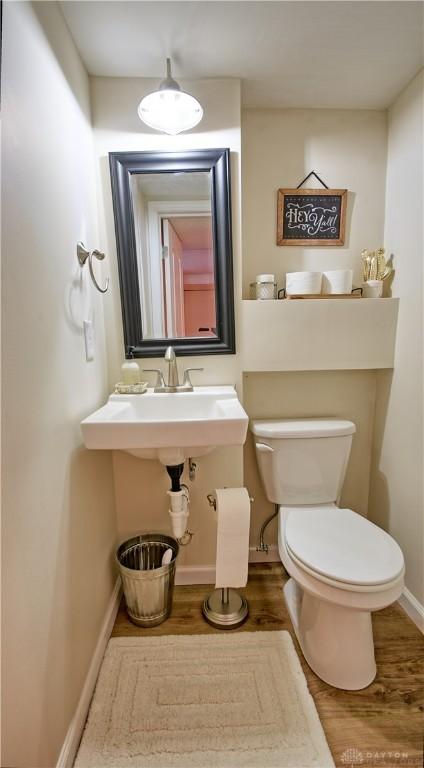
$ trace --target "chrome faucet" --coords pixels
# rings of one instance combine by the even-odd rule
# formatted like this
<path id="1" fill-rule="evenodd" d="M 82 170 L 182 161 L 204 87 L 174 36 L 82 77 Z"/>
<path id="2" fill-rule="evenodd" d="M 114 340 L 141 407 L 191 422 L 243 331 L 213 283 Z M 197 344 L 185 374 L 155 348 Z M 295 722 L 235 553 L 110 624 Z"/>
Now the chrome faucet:
<path id="1" fill-rule="evenodd" d="M 190 377 L 191 371 L 203 371 L 203 368 L 189 368 L 184 371 L 183 383 L 179 384 L 178 370 L 177 365 L 177 359 L 173 347 L 171 345 L 166 349 L 164 358 L 168 365 L 168 380 L 166 384 L 161 369 L 143 369 L 143 372 L 155 372 L 157 376 L 156 384 L 154 388 L 154 393 L 166 393 L 189 392 L 193 392 L 193 386 Z"/>
<path id="2" fill-rule="evenodd" d="M 170 346 L 166 349 L 164 358 L 168 365 L 168 378 L 167 387 L 179 387 L 179 381 L 177 364 L 175 352 L 172 346 Z"/>

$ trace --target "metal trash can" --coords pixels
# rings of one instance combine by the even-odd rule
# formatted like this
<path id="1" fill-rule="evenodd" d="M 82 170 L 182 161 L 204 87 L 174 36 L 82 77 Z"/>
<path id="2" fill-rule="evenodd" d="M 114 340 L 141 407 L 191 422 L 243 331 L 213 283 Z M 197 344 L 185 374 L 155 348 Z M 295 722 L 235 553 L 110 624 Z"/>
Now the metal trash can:
<path id="1" fill-rule="evenodd" d="M 128 616 L 132 622 L 139 626 L 149 627 L 161 624 L 171 613 L 176 561 L 178 555 L 179 547 L 176 540 L 165 535 L 148 533 L 143 535 L 139 535 L 121 543 L 116 553 L 116 557 L 122 580 Z M 172 557 L 169 564 L 162 565 L 162 559 L 164 554 L 168 549 L 172 549 Z"/>

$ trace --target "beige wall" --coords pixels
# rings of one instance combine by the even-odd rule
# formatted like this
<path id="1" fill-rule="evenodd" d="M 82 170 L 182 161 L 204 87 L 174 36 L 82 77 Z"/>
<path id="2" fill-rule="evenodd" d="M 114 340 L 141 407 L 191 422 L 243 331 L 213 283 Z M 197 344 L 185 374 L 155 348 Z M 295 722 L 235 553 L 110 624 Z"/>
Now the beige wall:
<path id="1" fill-rule="evenodd" d="M 248 109 L 242 112 L 242 226 L 243 248 L 243 297 L 249 297 L 249 284 L 259 272 L 275 272 L 279 285 L 284 284 L 285 272 L 290 270 L 354 268 L 356 283 L 360 282 L 360 251 L 365 247 L 375 248 L 383 242 L 384 216 L 384 190 L 386 163 L 386 113 L 374 111 L 273 109 L 265 110 Z M 334 415 L 353 419 L 359 428 L 354 441 L 341 502 L 366 516 L 368 509 L 369 475 L 376 377 L 373 371 L 316 371 L 294 373 L 245 373 L 243 383 L 244 404 L 251 418 Z M 313 169 L 331 186 L 349 189 L 346 246 L 331 248 L 276 247 L 276 197 L 278 188 L 295 186 Z M 250 435 L 244 453 L 245 482 L 255 499 L 252 512 L 251 544 L 256 545 L 261 522 L 272 512 L 272 505 L 267 502 L 259 480 L 252 440 Z M 276 526 L 274 522 L 266 536 L 270 543 L 276 543 Z M 271 333 L 264 316 L 264 328 L 256 327 L 253 335 Z M 281 345 L 281 368 L 295 366 L 284 358 L 284 349 Z M 249 347 L 249 340 L 243 339 L 242 346 Z M 340 362 L 334 361 L 329 367 L 337 367 Z M 271 368 L 277 368 L 274 358 Z M 319 186 L 312 180 L 311 186 Z"/>
<path id="2" fill-rule="evenodd" d="M 193 81 L 185 85 L 203 104 L 205 115 L 197 130 L 171 137 L 152 131 L 142 124 L 137 113 L 137 106 L 142 97 L 157 85 L 156 81 L 132 78 L 95 78 L 91 79 L 92 109 L 97 170 L 100 232 L 100 244 L 110 257 L 112 284 L 105 303 L 109 361 L 109 389 L 120 378 L 120 367 L 124 357 L 124 350 L 113 213 L 110 186 L 108 153 L 112 151 L 178 150 L 213 147 L 229 147 L 231 151 L 232 213 L 236 309 L 236 328 L 239 333 L 239 307 L 241 292 L 240 187 L 240 82 L 232 79 Z M 114 469 L 119 536 L 123 538 L 134 531 L 151 529 L 171 532 L 166 493 L 169 483 L 165 468 L 153 461 L 137 459 L 122 451 L 114 454 Z M 239 486 L 243 484 L 243 451 L 240 447 L 231 449 L 216 449 L 212 454 L 196 459 L 198 467 L 196 482 L 192 484 L 185 474 L 183 480 L 190 486 L 191 500 L 189 524 L 196 533 L 191 544 L 181 553 L 180 564 L 212 564 L 215 558 L 216 525 L 205 495 L 222 485 Z M 204 366 L 205 374 L 197 374 L 196 382 L 200 384 L 241 384 L 241 374 L 238 355 L 179 358 L 180 371 L 189 366 Z M 139 359 L 140 367 L 163 367 L 163 359 Z"/>
<path id="3" fill-rule="evenodd" d="M 360 253 L 363 248 L 376 248 L 383 243 L 384 211 L 384 185 L 386 161 L 386 113 L 382 111 L 271 109 L 251 109 L 243 111 L 242 128 L 243 296 L 249 299 L 249 284 L 258 273 L 275 273 L 279 285 L 284 285 L 286 271 L 353 268 L 355 285 L 360 284 Z M 345 245 L 341 247 L 324 247 L 304 248 L 288 246 L 276 247 L 276 208 L 277 190 L 281 187 L 296 187 L 312 169 L 331 187 L 349 189 Z M 305 186 L 320 187 L 319 183 L 312 177 Z"/>
<path id="4" fill-rule="evenodd" d="M 423 72 L 421 72 L 397 99 L 389 111 L 388 156 L 386 198 L 385 246 L 394 259 L 395 273 L 392 288 L 393 295 L 400 297 L 398 328 L 394 371 L 378 374 L 376 427 L 370 502 L 370 517 L 392 533 L 402 547 L 406 561 L 406 586 L 420 603 L 424 605 L 423 538 L 423 311 L 422 297 L 423 277 Z"/>
<path id="5" fill-rule="evenodd" d="M 316 249 L 302 255 L 297 248 L 290 257 L 295 269 L 298 259 L 304 267 L 308 259 L 319 260 L 320 266 L 358 266 L 360 247 L 381 244 L 383 232 L 386 120 L 383 112 L 341 112 L 330 110 L 249 110 L 243 113 L 242 156 L 243 197 L 243 259 L 240 244 L 240 101 L 239 82 L 231 80 L 192 82 L 187 86 L 201 101 L 205 109 L 205 117 L 198 130 L 175 137 L 154 134 L 140 123 L 136 110 L 139 99 L 155 85 L 151 80 L 91 78 L 91 86 L 99 194 L 100 242 L 112 259 L 112 290 L 106 298 L 110 388 L 117 379 L 123 356 L 122 326 L 107 152 L 114 151 L 229 146 L 232 150 L 232 176 L 236 313 L 238 328 L 238 350 L 241 345 L 241 271 L 249 282 L 249 259 L 256 259 L 255 271 L 273 270 L 289 249 L 275 249 L 275 199 L 278 186 L 299 181 L 305 167 L 325 168 L 327 181 L 351 189 L 348 247 L 340 249 Z M 257 415 L 263 403 L 268 403 L 268 416 L 290 415 L 280 391 L 286 393 L 301 380 L 303 395 L 291 403 L 298 416 L 310 412 L 312 399 L 316 416 L 338 405 L 336 414 L 353 416 L 360 427 L 354 446 L 345 492 L 346 501 L 363 514 L 367 513 L 368 482 L 375 376 L 367 371 L 360 373 L 355 372 L 299 374 L 298 379 L 282 374 L 245 378 L 246 392 L 242 391 L 242 360 L 238 355 L 197 358 L 195 364 L 205 365 L 205 373 L 199 376 L 199 383 L 237 383 L 239 392 L 250 415 Z M 257 482 L 256 467 L 250 444 L 245 449 L 245 477 L 243 481 L 242 449 L 220 450 L 199 459 L 197 478 L 194 484 L 189 483 L 192 494 L 190 525 L 197 532 L 192 543 L 182 554 L 181 564 L 213 564 L 215 553 L 215 524 L 204 496 L 216 486 L 245 484 L 263 501 L 253 506 L 251 542 L 254 546 L 261 522 L 269 510 Z M 170 531 L 165 491 L 170 484 L 161 465 L 118 452 L 113 456 L 119 533 L 123 537 L 135 530 L 153 528 Z M 153 367 L 162 365 L 162 361 L 147 359 L 144 364 Z M 264 338 L 270 329 L 264 324 L 262 331 Z M 290 166 L 293 156 L 298 162 Z"/>
<path id="6" fill-rule="evenodd" d="M 91 82 L 92 115 L 98 187 L 98 198 L 100 237 L 102 246 L 111 258 L 112 285 L 105 302 L 109 361 L 109 378 L 111 386 L 119 379 L 124 350 L 113 210 L 111 194 L 108 152 L 116 151 L 180 150 L 213 147 L 229 147 L 231 151 L 232 210 L 233 218 L 233 250 L 236 298 L 240 295 L 241 275 L 240 202 L 240 81 L 230 79 L 186 82 L 185 87 L 199 99 L 204 107 L 205 115 L 197 130 L 175 136 L 160 134 L 143 125 L 137 114 L 137 107 L 142 97 L 157 86 L 157 81 L 139 78 L 110 78 L 92 77 Z M 205 376 L 199 377 L 198 383 L 234 383 L 238 372 L 236 357 L 231 355 L 219 355 L 212 358 L 190 357 L 191 365 L 205 365 Z M 158 360 L 148 358 L 146 367 L 157 367 Z M 237 304 L 236 300 L 236 324 L 238 320 Z"/>
<path id="7" fill-rule="evenodd" d="M 116 534 L 110 454 L 83 450 L 78 421 L 103 402 L 107 393 L 102 300 L 80 276 L 76 258 L 76 242 L 81 239 L 92 248 L 97 246 L 88 80 L 56 3 L 3 3 L 3 42 L 2 93 L 3 98 L 2 195 L 3 312 L 7 319 L 3 324 L 3 548 L 2 662 L 3 766 L 25 768 L 55 765 L 81 692 L 113 586 L 111 556 Z M 92 309 L 95 321 L 95 361 L 86 363 L 81 319 Z"/>
<path id="8" fill-rule="evenodd" d="M 353 371 L 317 371 L 274 373 L 250 373 L 244 375 L 244 402 L 250 418 L 288 418 L 330 416 L 349 419 L 355 423 L 357 430 L 353 440 L 351 453 L 340 503 L 367 517 L 371 451 L 373 430 L 375 399 L 375 371 Z M 251 535 L 251 543 L 256 546 L 261 524 L 273 510 L 273 505 L 267 500 L 262 488 L 257 466 L 253 438 L 249 433 L 244 455 L 245 482 L 254 498 Z M 277 529 L 275 521 L 267 531 L 266 539 L 269 544 L 277 543 Z"/>

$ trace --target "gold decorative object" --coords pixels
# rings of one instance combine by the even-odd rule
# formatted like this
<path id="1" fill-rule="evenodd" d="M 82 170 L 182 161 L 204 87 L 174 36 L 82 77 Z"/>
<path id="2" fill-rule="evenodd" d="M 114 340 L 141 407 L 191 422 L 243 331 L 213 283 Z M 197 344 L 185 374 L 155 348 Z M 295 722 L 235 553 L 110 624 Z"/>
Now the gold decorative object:
<path id="1" fill-rule="evenodd" d="M 375 251 L 369 251 L 365 248 L 361 253 L 363 282 L 366 282 L 370 280 L 384 280 L 392 273 L 392 267 L 387 262 L 385 258 L 385 249 L 382 247 Z"/>

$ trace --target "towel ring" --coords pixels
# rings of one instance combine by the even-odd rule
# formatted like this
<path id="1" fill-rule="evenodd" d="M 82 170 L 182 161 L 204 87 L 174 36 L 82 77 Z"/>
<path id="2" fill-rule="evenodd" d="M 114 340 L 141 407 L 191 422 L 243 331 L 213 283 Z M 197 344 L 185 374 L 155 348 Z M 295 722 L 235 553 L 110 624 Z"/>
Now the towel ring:
<path id="1" fill-rule="evenodd" d="M 87 250 L 82 242 L 77 242 L 77 255 L 79 263 L 82 268 L 88 259 L 89 270 L 91 278 L 97 290 L 101 293 L 106 293 L 109 286 L 109 277 L 106 278 L 105 287 L 103 288 L 99 285 L 95 276 L 92 263 L 92 258 L 93 256 L 102 261 L 105 257 L 106 254 L 96 249 L 92 251 Z"/>

